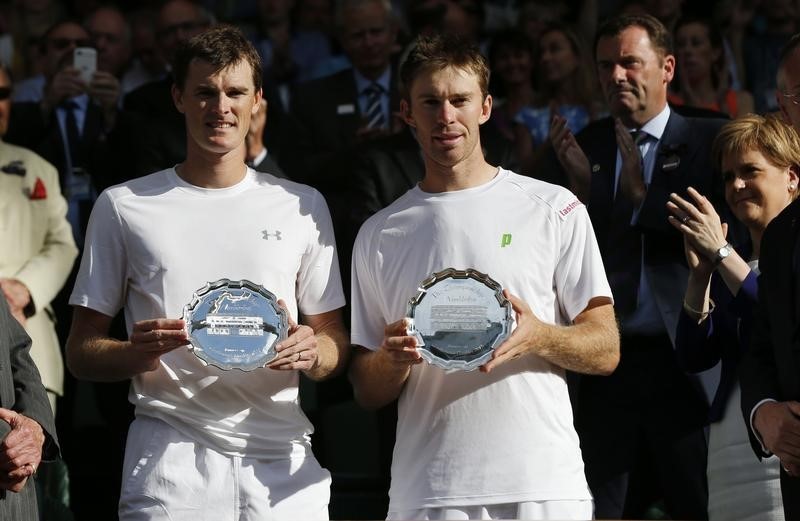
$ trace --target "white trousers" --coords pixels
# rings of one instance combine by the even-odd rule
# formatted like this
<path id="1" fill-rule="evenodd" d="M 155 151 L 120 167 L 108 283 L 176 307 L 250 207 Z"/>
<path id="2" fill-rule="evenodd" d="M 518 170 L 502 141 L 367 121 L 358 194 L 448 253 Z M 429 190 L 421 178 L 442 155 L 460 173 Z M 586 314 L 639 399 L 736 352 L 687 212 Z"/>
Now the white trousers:
<path id="1" fill-rule="evenodd" d="M 330 495 L 330 475 L 312 456 L 301 460 L 266 461 L 257 459 L 227 456 L 199 444 L 178 432 L 163 421 L 139 415 L 130 426 L 126 447 L 119 512 L 119 521 L 218 521 L 327 520 Z"/>
<path id="2" fill-rule="evenodd" d="M 500 520 L 504 519 L 529 520 L 567 520 L 584 521 L 593 519 L 593 500 L 554 500 L 552 501 L 537 501 L 489 505 L 438 507 L 396 512 L 389 512 L 387 520 Z"/>

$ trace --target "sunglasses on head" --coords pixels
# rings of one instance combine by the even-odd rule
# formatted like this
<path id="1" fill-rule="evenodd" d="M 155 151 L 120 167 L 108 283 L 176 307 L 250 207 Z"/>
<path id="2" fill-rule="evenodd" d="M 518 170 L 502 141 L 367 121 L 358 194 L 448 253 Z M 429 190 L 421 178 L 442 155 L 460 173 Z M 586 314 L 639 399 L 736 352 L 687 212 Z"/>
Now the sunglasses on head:
<path id="1" fill-rule="evenodd" d="M 48 43 L 58 50 L 63 50 L 74 44 L 75 47 L 87 47 L 91 45 L 89 39 L 81 39 L 59 38 L 51 38 Z"/>
<path id="2" fill-rule="evenodd" d="M 0 100 L 5 100 L 9 98 L 11 94 L 12 90 L 11 87 L 0 87 Z"/>

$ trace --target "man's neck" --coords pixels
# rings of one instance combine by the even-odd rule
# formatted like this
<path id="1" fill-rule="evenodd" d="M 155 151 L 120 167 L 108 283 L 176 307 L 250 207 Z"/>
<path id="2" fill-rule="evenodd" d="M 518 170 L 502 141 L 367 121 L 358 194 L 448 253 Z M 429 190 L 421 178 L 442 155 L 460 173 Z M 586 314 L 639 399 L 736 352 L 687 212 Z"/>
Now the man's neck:
<path id="1" fill-rule="evenodd" d="M 667 104 L 665 99 L 664 101 L 655 111 L 640 112 L 629 114 L 625 114 L 617 116 L 626 127 L 633 129 L 639 129 L 662 112 Z"/>
<path id="2" fill-rule="evenodd" d="M 176 167 L 176 173 L 185 181 L 193 185 L 204 188 L 227 188 L 240 182 L 246 174 L 247 169 L 244 160 L 244 146 L 240 147 L 225 154 L 217 154 L 201 149 L 191 150 L 191 145 L 185 161 Z"/>
<path id="3" fill-rule="evenodd" d="M 425 158 L 425 176 L 419 185 L 422 190 L 429 193 L 449 192 L 473 188 L 487 183 L 497 175 L 498 169 L 486 162 L 481 152 L 480 157 L 465 161 L 453 166 L 440 165 L 428 157 Z"/>

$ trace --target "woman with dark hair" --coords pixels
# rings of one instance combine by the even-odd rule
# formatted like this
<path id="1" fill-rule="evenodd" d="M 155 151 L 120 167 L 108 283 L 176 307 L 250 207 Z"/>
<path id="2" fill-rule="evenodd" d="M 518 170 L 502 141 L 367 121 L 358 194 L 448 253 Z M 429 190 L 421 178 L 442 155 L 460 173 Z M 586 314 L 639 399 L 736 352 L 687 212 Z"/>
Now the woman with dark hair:
<path id="1" fill-rule="evenodd" d="M 690 271 L 682 312 L 678 324 L 675 343 L 679 361 L 686 371 L 696 373 L 710 369 L 721 362 L 720 382 L 711 407 L 707 470 L 709 493 L 709 520 L 769 521 L 784 520 L 779 479 L 779 462 L 775 456 L 759 461 L 754 458 L 740 408 L 738 369 L 742 354 L 749 347 L 754 308 L 757 304 L 758 264 L 761 237 L 769 222 L 797 197 L 800 178 L 800 140 L 792 128 L 779 119 L 751 114 L 728 123 L 722 128 L 713 145 L 713 155 L 723 178 L 725 199 L 732 213 L 747 229 L 750 241 L 735 248 L 727 242 L 727 228 L 709 201 L 695 190 L 689 189 L 690 201 L 672 193 L 668 206 L 670 223 L 683 234 L 686 258 Z"/>
<path id="2" fill-rule="evenodd" d="M 674 31 L 677 81 L 672 82 L 673 91 L 668 98 L 672 105 L 683 105 L 714 110 L 725 113 L 733 118 L 753 112 L 754 104 L 752 95 L 748 91 L 732 89 L 726 61 L 722 36 L 718 29 L 707 19 L 692 17 L 687 17 L 678 21 Z"/>
<path id="3" fill-rule="evenodd" d="M 575 33 L 563 24 L 552 24 L 542 31 L 537 44 L 536 60 L 538 84 L 537 95 L 532 105 L 523 108 L 515 115 L 515 138 L 518 156 L 524 172 L 530 173 L 549 142 L 548 137 L 552 118 L 557 115 L 564 118 L 569 129 L 574 133 L 579 132 L 591 121 L 601 115 L 601 106 L 597 100 L 593 72 L 585 52 L 585 47 Z"/>
<path id="4" fill-rule="evenodd" d="M 533 72 L 534 68 L 534 53 L 530 41 L 523 33 L 516 31 L 506 31 L 493 37 L 489 50 L 489 60 L 492 73 L 491 78 L 490 90 L 494 99 L 492 118 L 495 125 L 505 137 L 511 141 L 515 139 L 513 124 L 515 116 L 521 109 L 534 103 L 535 98 Z"/>

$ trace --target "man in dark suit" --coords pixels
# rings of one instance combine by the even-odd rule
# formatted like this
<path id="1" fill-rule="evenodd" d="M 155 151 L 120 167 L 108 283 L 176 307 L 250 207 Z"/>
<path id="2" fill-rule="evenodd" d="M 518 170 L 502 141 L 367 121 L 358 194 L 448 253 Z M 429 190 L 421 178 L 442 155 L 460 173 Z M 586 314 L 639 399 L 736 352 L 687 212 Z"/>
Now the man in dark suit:
<path id="1" fill-rule="evenodd" d="M 0 298 L 0 519 L 19 521 L 38 521 L 35 486 L 32 479 L 41 461 L 54 459 L 59 454 L 52 412 L 47 395 L 35 365 L 29 355 L 30 339 L 16 319 L 12 317 L 5 299 Z"/>
<path id="2" fill-rule="evenodd" d="M 390 62 L 396 39 L 397 32 L 389 0 L 344 0 L 337 5 L 336 20 L 341 45 L 352 64 L 352 68 L 300 85 L 292 96 L 291 110 L 302 126 L 296 149 L 297 167 L 289 172 L 292 176 L 319 189 L 327 196 L 334 192 L 342 193 L 349 170 L 349 160 L 359 145 L 398 129 L 394 114 L 399 107 L 396 78 Z"/>
<path id="3" fill-rule="evenodd" d="M 759 299 L 751 349 L 745 353 L 741 366 L 742 411 L 749 430 L 752 447 L 759 458 L 775 454 L 781 461 L 781 486 L 786 520 L 800 519 L 800 340 L 797 334 L 800 320 L 800 200 L 795 200 L 769 224 L 762 238 L 759 265 Z M 800 132 L 800 33 L 789 40 L 781 53 L 777 78 L 777 101 L 786 120 L 792 124 L 796 131 Z"/>
<path id="4" fill-rule="evenodd" d="M 712 196 L 710 145 L 723 121 L 683 117 L 668 108 L 666 94 L 676 68 L 669 33 L 657 19 L 645 15 L 614 18 L 600 28 L 595 45 L 598 76 L 613 117 L 598 121 L 575 137 L 567 131 L 563 118 L 555 118 L 552 131 L 554 146 L 570 187 L 587 204 L 603 257 L 621 326 L 621 363 L 611 377 L 581 377 L 577 393 L 576 424 L 581 440 L 588 481 L 594 495 L 597 518 L 641 517 L 654 498 L 651 491 L 641 491 L 642 476 L 654 476 L 668 514 L 675 519 L 707 519 L 706 444 L 704 433 L 709 401 L 701 382 L 690 380 L 679 367 L 672 345 L 687 275 L 681 238 L 667 223 L 666 203 L 671 192 L 683 194 L 689 185 Z"/>

